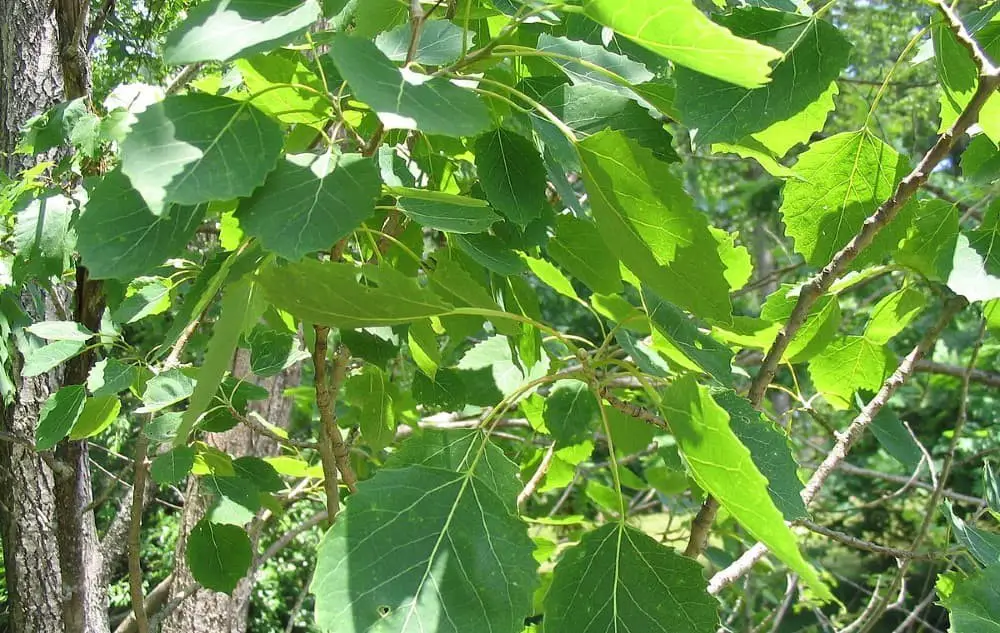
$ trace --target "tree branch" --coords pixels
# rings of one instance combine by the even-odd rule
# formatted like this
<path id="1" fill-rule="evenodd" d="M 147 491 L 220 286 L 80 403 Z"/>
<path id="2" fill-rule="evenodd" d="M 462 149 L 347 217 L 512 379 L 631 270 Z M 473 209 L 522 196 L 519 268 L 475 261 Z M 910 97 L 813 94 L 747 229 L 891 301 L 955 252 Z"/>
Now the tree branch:
<path id="1" fill-rule="evenodd" d="M 807 507 L 813 502 L 827 479 L 844 460 L 854 443 L 860 437 L 896 391 L 915 371 L 917 362 L 931 349 L 940 334 L 956 314 L 968 304 L 963 298 L 954 297 L 947 302 L 939 318 L 918 344 L 904 359 L 893 374 L 885 382 L 877 394 L 854 419 L 845 432 L 838 434 L 837 442 L 810 478 L 800 495 Z M 727 568 L 715 574 L 710 580 L 708 589 L 713 595 L 748 572 L 756 562 L 766 554 L 767 548 L 761 543 L 757 543 Z"/>
<path id="2" fill-rule="evenodd" d="M 748 397 L 753 407 L 759 409 L 768 387 L 774 379 L 779 364 L 793 337 L 803 325 L 813 304 L 822 297 L 883 228 L 888 225 L 916 192 L 926 183 L 934 169 L 950 152 L 959 138 L 978 120 L 979 112 L 1000 85 L 1000 73 L 982 53 L 957 16 L 942 0 L 933 0 L 934 4 L 941 10 L 959 41 L 969 50 L 979 69 L 979 85 L 966 107 L 948 130 L 943 133 L 911 172 L 899 182 L 890 198 L 880 205 L 876 212 L 865 220 L 860 232 L 851 239 L 816 276 L 802 287 L 798 300 L 786 324 L 782 327 L 768 352 L 758 373 L 751 382 Z M 707 532 L 700 529 L 706 525 L 710 528 L 719 507 L 718 501 L 708 496 L 693 524 L 700 530 L 693 530 L 686 551 L 690 555 L 696 555 L 703 551 L 707 538 Z"/>
<path id="3" fill-rule="evenodd" d="M 145 504 L 143 499 L 146 486 L 146 478 L 148 471 L 148 441 L 141 424 L 137 437 L 135 448 L 135 457 L 134 478 L 128 535 L 128 564 L 129 590 L 137 633 L 148 633 L 149 625 L 145 609 L 141 561 L 140 541 L 142 517 Z"/>

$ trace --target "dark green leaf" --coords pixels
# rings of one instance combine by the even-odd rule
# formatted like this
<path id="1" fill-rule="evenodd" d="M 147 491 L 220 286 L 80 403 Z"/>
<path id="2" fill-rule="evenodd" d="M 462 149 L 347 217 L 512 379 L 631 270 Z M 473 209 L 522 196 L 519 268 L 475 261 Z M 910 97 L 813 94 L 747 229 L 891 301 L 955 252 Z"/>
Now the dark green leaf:
<path id="1" fill-rule="evenodd" d="M 122 160 L 121 169 L 155 215 L 164 215 L 169 204 L 194 205 L 215 200 L 225 200 L 249 195 L 264 182 L 266 176 L 274 167 L 281 149 L 283 137 L 278 124 L 248 101 L 239 101 L 212 95 L 195 93 L 168 97 L 163 101 L 152 105 L 139 114 L 128 135 L 121 144 Z M 239 169 L 231 168 L 235 157 L 239 157 Z"/>
<path id="2" fill-rule="evenodd" d="M 556 229 L 554 237 L 547 243 L 547 253 L 561 266 L 597 293 L 615 295 L 622 292 L 622 286 L 618 260 L 605 244 L 597 228 L 591 223 L 569 215 L 561 215 L 556 217 Z"/>
<path id="3" fill-rule="evenodd" d="M 946 502 L 944 505 L 954 531 L 956 538 L 982 566 L 995 566 L 1000 564 L 1000 535 L 973 527 L 955 514 L 954 508 L 950 502 Z"/>
<path id="4" fill-rule="evenodd" d="M 249 538 L 244 530 L 237 526 L 212 523 L 207 519 L 202 519 L 194 527 L 188 537 L 186 552 L 186 559 L 193 578 L 201 585 L 212 590 L 230 594 L 247 572 L 253 559 L 253 549 Z"/>
<path id="5" fill-rule="evenodd" d="M 732 351 L 727 347 L 699 329 L 698 324 L 672 304 L 661 299 L 651 291 L 644 290 L 645 302 L 651 321 L 659 332 L 666 338 L 672 352 L 678 352 L 689 361 L 686 365 L 696 367 L 712 376 L 724 385 L 732 384 Z M 677 361 L 677 354 L 667 353 L 668 358 Z"/>
<path id="6" fill-rule="evenodd" d="M 61 275 L 68 265 L 76 239 L 75 233 L 70 227 L 75 207 L 73 201 L 63 195 L 53 194 L 31 199 L 17 210 L 13 235 L 13 245 L 17 257 L 14 268 L 15 276 L 21 278 L 33 276 L 44 279 L 53 276 Z"/>
<path id="7" fill-rule="evenodd" d="M 920 202 L 915 212 L 913 221 L 905 238 L 900 244 L 896 259 L 900 263 L 935 281 L 944 281 L 950 276 L 959 232 L 959 212 L 951 203 L 940 200 L 926 200 Z"/>
<path id="8" fill-rule="evenodd" d="M 330 53 L 338 69 L 358 99 L 370 105 L 387 129 L 417 129 L 427 134 L 439 134 L 449 136 L 473 136 L 483 132 L 491 127 L 489 112 L 477 95 L 470 90 L 458 86 L 443 78 L 429 78 L 409 70 L 401 71 L 371 42 L 354 36 L 338 35 L 330 43 Z"/>
<path id="9" fill-rule="evenodd" d="M 344 386 L 348 402 L 357 409 L 361 432 L 367 444 L 374 450 L 379 451 L 393 442 L 397 424 L 393 401 L 392 386 L 386 373 L 374 365 L 366 365 L 361 371 L 347 379 Z"/>
<path id="10" fill-rule="evenodd" d="M 412 466 L 399 469 L 384 469 L 362 484 L 319 547 L 316 570 L 309 590 L 316 596 L 316 621 L 321 629 L 355 633 L 381 628 L 390 631 L 416 629 L 435 630 L 446 621 L 452 631 L 492 631 L 496 633 L 522 633 L 523 619 L 531 613 L 533 591 L 537 582 L 536 567 L 525 525 L 511 513 L 509 505 L 477 477 L 425 466 Z"/>
<path id="11" fill-rule="evenodd" d="M 195 450 L 189 446 L 177 446 L 157 456 L 150 465 L 150 474 L 154 481 L 162 485 L 175 484 L 185 480 L 195 463 Z"/>
<path id="12" fill-rule="evenodd" d="M 560 380 L 554 384 L 552 390 L 546 399 L 543 417 L 545 424 L 555 441 L 562 446 L 569 446 L 579 443 L 592 436 L 594 423 L 598 415 L 598 402 L 587 384 L 578 380 Z"/>
<path id="13" fill-rule="evenodd" d="M 374 161 L 359 154 L 300 154 L 287 156 L 248 200 L 242 202 L 236 214 L 242 229 L 248 234 L 260 239 L 264 247 L 292 261 L 298 261 L 311 252 L 326 250 L 353 231 L 374 212 L 374 201 L 380 190 L 380 180 Z"/>
<path id="14" fill-rule="evenodd" d="M 259 490 L 267 492 L 277 492 L 284 489 L 285 485 L 275 468 L 269 463 L 258 457 L 250 456 L 244 456 L 233 460 L 233 467 L 239 477 L 252 482 Z"/>
<path id="15" fill-rule="evenodd" d="M 676 71 L 677 93 L 676 105 L 686 126 L 695 129 L 697 143 L 704 145 L 722 141 L 735 142 L 752 133 L 763 131 L 773 124 L 788 119 L 802 111 L 822 95 L 847 65 L 851 46 L 832 24 L 812 17 L 756 8 L 743 8 L 717 18 L 717 22 L 738 36 L 751 39 L 782 52 L 782 56 L 774 66 L 770 82 L 760 88 L 748 89 L 682 67 Z M 818 128 L 801 130 L 799 138 L 804 141 Z M 826 115 L 818 121 L 820 129 Z"/>
<path id="16" fill-rule="evenodd" d="M 453 309 L 429 290 L 419 287 L 414 281 L 390 269 L 370 266 L 359 268 L 349 264 L 323 263 L 313 260 L 305 260 L 299 263 L 281 267 L 272 266 L 263 270 L 258 277 L 267 297 L 279 308 L 310 322 L 345 328 L 391 325 L 410 322 L 422 318 L 447 314 Z M 361 271 L 378 286 L 363 286 L 357 279 Z"/>
<path id="17" fill-rule="evenodd" d="M 321 15 L 319 3 L 315 0 L 209 0 L 192 8 L 184 21 L 167 36 L 164 53 L 164 62 L 176 65 L 207 61 L 227 61 L 237 57 L 263 52 L 293 41 L 303 34 Z"/>
<path id="18" fill-rule="evenodd" d="M 39 413 L 38 424 L 35 434 L 35 442 L 36 450 L 41 451 L 50 449 L 67 436 L 84 410 L 86 399 L 85 389 L 83 385 L 73 385 L 60 388 L 48 398 Z"/>
<path id="19" fill-rule="evenodd" d="M 546 203 L 545 190 L 546 184 L 544 168 L 541 157 L 532 142 L 517 134 L 500 129 L 479 137 L 475 144 L 476 165 L 481 185 L 487 198 L 495 209 L 522 227 L 540 217 L 542 209 Z"/>
<path id="20" fill-rule="evenodd" d="M 487 234 L 464 235 L 460 234 L 451 234 L 448 239 L 478 264 L 500 275 L 507 276 L 516 275 L 525 271 L 526 267 L 521 258 L 512 250 L 506 247 L 503 241 L 495 236 Z"/>
<path id="21" fill-rule="evenodd" d="M 931 25 L 934 47 L 934 57 L 943 91 L 941 97 L 941 121 L 939 130 L 943 131 L 950 127 L 968 105 L 979 84 L 979 71 L 965 44 L 960 42 L 944 19 L 936 14 Z M 988 21 L 984 21 L 972 30 L 982 46 L 982 51 L 994 60 L 1000 58 L 1000 13 Z M 1000 95 L 993 94 L 982 107 L 978 120 L 985 134 L 995 143 L 1000 143 Z"/>
<path id="22" fill-rule="evenodd" d="M 493 224 L 501 219 L 489 206 L 486 201 L 442 192 L 403 188 L 393 189 L 392 193 L 399 196 L 398 206 L 411 219 L 428 228 L 455 233 L 479 233 L 487 230 Z"/>
<path id="23" fill-rule="evenodd" d="M 923 454 L 911 434 L 907 431 L 899 417 L 890 408 L 883 408 L 873 421 L 871 427 L 873 434 L 878 442 L 887 453 L 911 472 L 915 471 L 922 459 Z"/>
<path id="24" fill-rule="evenodd" d="M 137 373 L 135 367 L 111 358 L 99 360 L 89 372 L 86 385 L 94 397 L 99 397 L 109 395 L 115 395 L 130 388 L 135 380 Z"/>
<path id="25" fill-rule="evenodd" d="M 251 351 L 251 371 L 258 376 L 263 377 L 274 376 L 295 363 L 309 357 L 309 353 L 301 349 L 297 337 L 292 332 L 269 329 L 262 329 L 254 332 L 250 339 Z"/>
<path id="26" fill-rule="evenodd" d="M 513 510 L 523 485 L 518 478 L 518 466 L 507 458 L 502 451 L 478 429 L 441 431 L 429 430 L 405 441 L 386 463 L 386 468 L 401 468 L 412 465 L 418 465 L 460 472 L 468 472 L 479 452 L 483 451 L 472 474 L 484 483 Z"/>
<path id="27" fill-rule="evenodd" d="M 584 631 L 641 631 L 651 633 L 710 633 L 719 627 L 718 601 L 708 594 L 701 567 L 696 561 L 682 556 L 640 531 L 620 523 L 613 523 L 584 534 L 580 542 L 565 553 L 556 567 L 552 584 L 545 599 L 545 630 L 550 633 L 578 633 Z"/>
<path id="28" fill-rule="evenodd" d="M 136 322 L 148 316 L 161 313 L 169 308 L 169 295 L 171 288 L 170 282 L 166 279 L 154 278 L 145 278 L 137 281 L 138 287 L 136 291 L 128 295 L 111 314 L 112 320 L 116 323 L 124 325 Z"/>
<path id="29" fill-rule="evenodd" d="M 632 94 L 627 86 L 648 81 L 655 76 L 642 64 L 596 44 L 543 34 L 538 37 L 538 50 L 551 54 L 548 60 L 562 69 L 574 84 L 591 84 L 628 96 Z M 595 70 L 595 66 L 605 71 Z"/>
<path id="30" fill-rule="evenodd" d="M 156 216 L 149 209 L 141 197 L 120 170 L 115 170 L 104 177 L 91 194 L 77 225 L 79 235 L 77 247 L 91 277 L 95 279 L 118 279 L 126 281 L 151 273 L 167 259 L 180 254 L 203 220 L 206 206 L 174 206 L 167 214 Z"/>

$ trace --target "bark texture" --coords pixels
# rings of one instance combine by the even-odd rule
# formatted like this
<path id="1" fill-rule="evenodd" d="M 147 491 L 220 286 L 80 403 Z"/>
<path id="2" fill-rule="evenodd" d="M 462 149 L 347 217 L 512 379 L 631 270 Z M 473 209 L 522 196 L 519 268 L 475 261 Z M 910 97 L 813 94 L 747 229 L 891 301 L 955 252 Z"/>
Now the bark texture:
<path id="1" fill-rule="evenodd" d="M 0 442 L 0 521 L 5 557 L 10 628 L 13 633 L 60 633 L 66 630 L 63 621 L 61 572 L 57 545 L 55 478 L 51 469 L 32 448 L 39 411 L 56 384 L 54 376 L 45 375 L 19 380 L 16 370 L 12 376 L 19 389 L 13 402 L 1 404 L 3 430 L 25 443 Z M 0 168 L 13 177 L 35 161 L 32 157 L 13 154 L 21 128 L 30 117 L 48 108 L 61 98 L 62 78 L 58 59 L 57 28 L 47 0 L 0 0 L 0 160 Z M 22 302 L 22 308 L 31 306 L 28 300 Z"/>
<path id="2" fill-rule="evenodd" d="M 60 384 L 82 383 L 93 359 L 88 356 L 71 363 L 62 382 L 52 375 L 16 380 L 18 387 L 14 401 L 3 407 L 3 430 L 24 441 L 0 445 L 0 520 L 6 556 L 12 631 L 16 633 L 54 632 L 101 633 L 108 631 L 106 589 L 94 576 L 101 565 L 93 513 L 85 510 L 93 500 L 86 442 L 63 443 L 45 460 L 31 449 L 41 405 Z M 13 178 L 37 159 L 13 153 L 22 127 L 30 117 L 44 111 L 62 99 L 86 96 L 89 91 L 89 65 L 83 45 L 89 3 L 85 0 L 0 0 L 0 162 L 0 166 Z M 89 326 L 100 320 L 100 309 L 90 301 L 76 301 L 77 318 Z M 22 293 L 22 308 L 31 314 L 32 296 Z M 90 285 L 77 283 L 80 293 Z"/>
<path id="3" fill-rule="evenodd" d="M 243 578 L 231 596 L 203 589 L 183 601 L 177 609 L 167 617 L 163 624 L 162 633 L 246 633 L 253 579 Z M 261 380 L 254 380 L 249 369 L 249 353 L 241 348 L 236 355 L 233 374 L 252 381 L 268 390 L 269 399 L 252 402 L 250 408 L 275 425 L 284 427 L 288 424 L 293 405 L 292 400 L 283 396 L 284 389 L 299 384 L 300 368 L 298 364 L 276 376 Z M 183 590 L 194 582 L 187 565 L 184 549 L 188 535 L 207 510 L 210 499 L 199 493 L 196 478 L 191 478 L 188 483 L 180 536 L 175 557 L 175 581 L 172 586 L 172 594 Z M 225 433 L 209 435 L 208 443 L 234 456 L 250 455 L 262 457 L 278 454 L 278 446 L 271 440 L 256 434 L 246 427 L 238 426 Z"/>

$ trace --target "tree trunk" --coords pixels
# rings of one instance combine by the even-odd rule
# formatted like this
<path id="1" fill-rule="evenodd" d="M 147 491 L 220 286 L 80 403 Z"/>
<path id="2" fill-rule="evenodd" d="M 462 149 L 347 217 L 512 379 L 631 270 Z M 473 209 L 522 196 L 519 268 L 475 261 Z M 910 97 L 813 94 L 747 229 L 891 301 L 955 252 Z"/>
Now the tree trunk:
<path id="1" fill-rule="evenodd" d="M 187 599 L 163 622 L 162 633 L 246 633 L 253 578 L 243 578 L 231 596 L 202 589 Z M 199 493 L 197 478 L 192 477 L 189 481 L 185 497 L 185 505 L 175 559 L 175 580 L 171 589 L 172 594 L 182 591 L 194 582 L 186 563 L 184 550 L 188 535 L 207 510 L 208 499 Z M 285 372 L 270 378 L 254 381 L 269 391 L 268 400 L 252 402 L 250 408 L 275 425 L 284 427 L 289 423 L 293 402 L 282 395 L 286 388 L 298 384 L 301 367 L 297 364 Z M 246 427 L 240 426 L 225 433 L 209 436 L 208 443 L 234 456 L 251 455 L 261 457 L 277 454 L 278 448 L 272 440 L 258 435 Z M 249 353 L 241 348 L 236 355 L 234 375 L 253 381 L 249 370 Z"/>
<path id="2" fill-rule="evenodd" d="M 106 587 L 94 578 L 101 565 L 93 513 L 89 510 L 92 494 L 86 442 L 64 442 L 44 460 L 32 448 L 40 407 L 60 383 L 53 374 L 20 380 L 15 366 L 14 379 L 18 389 L 13 400 L 3 406 L 2 424 L 5 431 L 20 441 L 0 445 L 0 508 L 11 616 L 11 630 L 15 633 L 55 632 L 100 633 L 108 632 Z M 22 126 L 30 117 L 45 110 L 64 98 L 84 97 L 89 91 L 89 68 L 84 44 L 88 6 L 87 0 L 0 0 L 0 164 L 12 178 L 35 161 L 32 157 L 13 154 Z M 82 383 L 93 359 L 89 355 L 75 360 L 66 371 L 66 384 Z M 89 300 L 77 304 L 77 318 L 89 325 L 100 320 L 100 306 Z M 45 314 L 33 314 L 31 294 L 23 292 L 21 306 L 34 317 L 45 318 Z M 81 293 L 90 286 L 78 283 Z"/>
<path id="3" fill-rule="evenodd" d="M 56 383 L 52 376 L 46 375 L 20 380 L 16 366 L 11 376 L 18 387 L 13 402 L 3 404 L 2 429 L 24 443 L 0 442 L 0 519 L 5 558 L 11 632 L 16 633 L 60 633 L 65 630 L 62 612 L 62 584 L 56 533 L 54 473 L 32 447 L 39 411 Z M 0 165 L 12 178 L 34 161 L 29 156 L 13 154 L 22 125 L 32 116 L 56 103 L 61 97 L 62 78 L 58 59 L 57 28 L 47 0 L 0 0 L 0 119 Z M 12 354 L 15 366 L 21 360 Z"/>

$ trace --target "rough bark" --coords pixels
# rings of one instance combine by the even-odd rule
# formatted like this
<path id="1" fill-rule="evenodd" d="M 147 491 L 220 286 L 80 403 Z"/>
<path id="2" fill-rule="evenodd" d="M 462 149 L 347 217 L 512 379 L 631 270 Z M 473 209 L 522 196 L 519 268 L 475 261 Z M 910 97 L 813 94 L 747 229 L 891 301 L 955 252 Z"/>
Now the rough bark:
<path id="1" fill-rule="evenodd" d="M 0 447 L 0 487 L 3 491 L 2 521 L 13 632 L 46 631 L 102 633 L 108 630 L 105 585 L 94 581 L 94 572 L 101 566 L 93 513 L 85 510 L 93 500 L 86 443 L 64 443 L 56 449 L 53 463 L 42 459 L 31 449 L 40 406 L 60 383 L 53 375 L 19 380 L 15 400 L 3 410 L 3 429 L 25 442 Z M 63 98 L 85 97 L 89 90 L 89 68 L 84 46 L 88 5 L 87 0 L 0 0 L 0 101 L 0 165 L 12 178 L 34 162 L 34 157 L 12 154 L 22 127 L 30 117 L 45 110 Z M 93 359 L 89 357 L 79 359 L 67 368 L 64 384 L 82 383 Z M 99 322 L 100 307 L 89 301 L 77 301 L 77 317 L 88 325 Z M 54 472 L 49 467 L 50 463 L 62 465 Z M 80 293 L 90 284 L 78 283 Z M 30 308 L 29 301 L 22 301 L 23 308 Z"/>
<path id="2" fill-rule="evenodd" d="M 40 408 L 56 384 L 54 377 L 47 375 L 19 380 L 16 371 L 13 377 L 18 387 L 14 402 L 1 404 L 3 430 L 25 443 L 0 442 L 0 519 L 5 557 L 10 629 L 13 633 L 59 633 L 65 630 L 62 612 L 62 585 L 56 533 L 55 475 L 45 462 L 31 447 Z M 61 97 L 62 77 L 58 60 L 57 27 L 46 0 L 0 0 L 0 94 L 0 167 L 13 177 L 35 161 L 31 157 L 13 154 L 21 128 L 30 117 L 56 103 Z M 22 307 L 28 308 L 31 301 L 22 301 Z"/>
<path id="3" fill-rule="evenodd" d="M 199 591 L 184 601 L 164 622 L 161 633 L 246 633 L 252 586 L 251 579 L 244 578 L 230 596 L 206 590 Z M 276 376 L 255 382 L 269 391 L 269 399 L 251 403 L 251 408 L 274 425 L 287 426 L 293 405 L 292 401 L 282 395 L 285 388 L 298 384 L 300 366 L 297 365 Z M 190 478 L 185 497 L 185 505 L 175 559 L 175 580 L 172 591 L 181 591 L 193 582 L 183 553 L 188 533 L 206 513 L 208 500 L 199 493 L 197 480 Z M 210 435 L 206 442 L 234 456 L 252 455 L 262 457 L 276 454 L 278 447 L 272 440 L 256 434 L 246 427 L 240 426 L 225 433 Z M 238 350 L 233 374 L 253 381 L 249 369 L 249 354 L 244 350 Z"/>

